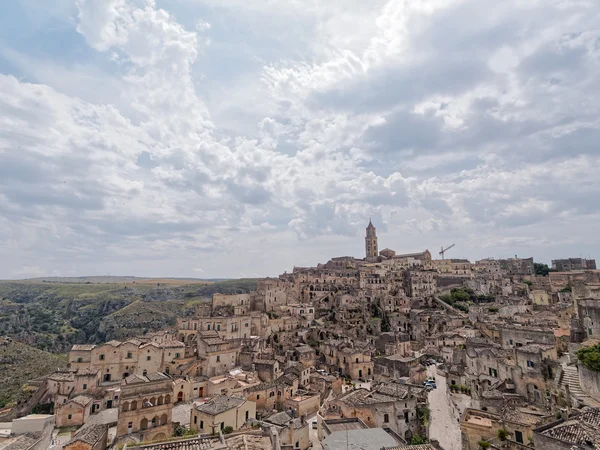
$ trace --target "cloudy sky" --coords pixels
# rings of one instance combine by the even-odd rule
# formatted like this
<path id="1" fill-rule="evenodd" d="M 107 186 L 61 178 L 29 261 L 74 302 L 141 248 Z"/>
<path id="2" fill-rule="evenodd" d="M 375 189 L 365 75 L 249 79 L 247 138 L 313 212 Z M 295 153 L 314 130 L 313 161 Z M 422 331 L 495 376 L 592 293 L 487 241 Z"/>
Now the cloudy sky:
<path id="1" fill-rule="evenodd" d="M 0 10 L 0 279 L 36 276 L 121 275 L 200 277 L 265 276 L 325 261 L 331 256 L 364 254 L 364 230 L 370 216 L 378 230 L 380 246 L 406 252 L 456 243 L 451 256 L 468 258 L 530 256 L 547 263 L 554 257 L 600 256 L 600 4 L 593 0 L 13 0 L 1 4 Z"/>

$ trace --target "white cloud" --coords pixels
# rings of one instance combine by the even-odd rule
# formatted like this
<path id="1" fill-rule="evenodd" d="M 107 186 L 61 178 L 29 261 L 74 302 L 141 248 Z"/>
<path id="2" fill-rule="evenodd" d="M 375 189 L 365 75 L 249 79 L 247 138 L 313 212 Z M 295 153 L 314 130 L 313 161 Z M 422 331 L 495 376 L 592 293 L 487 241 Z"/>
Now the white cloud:
<path id="1" fill-rule="evenodd" d="M 8 48 L 3 50 L 30 78 L 0 75 L 0 232 L 0 249 L 16 256 L 0 266 L 9 275 L 22 266 L 77 274 L 112 273 L 165 276 L 235 276 L 245 273 L 274 274 L 296 265 L 313 264 L 335 254 L 362 254 L 362 228 L 372 215 L 387 247 L 410 251 L 454 242 L 473 259 L 494 252 L 532 251 L 549 260 L 553 249 L 589 248 L 600 190 L 597 143 L 600 138 L 598 52 L 600 11 L 593 3 L 531 2 L 432 1 L 324 2 L 273 2 L 199 1 L 211 17 L 173 15 L 150 0 L 77 0 L 77 29 L 94 58 L 56 71 L 71 80 L 86 76 L 77 90 L 51 73 L 62 64 L 49 58 L 44 64 Z M 208 35 L 216 48 L 225 40 L 230 18 L 248 38 L 244 52 L 257 36 L 273 41 L 273 30 L 290 28 L 286 43 L 298 38 L 301 51 L 263 62 L 261 70 L 244 74 L 242 85 L 212 70 L 212 64 L 228 70 L 218 53 L 205 53 Z M 276 27 L 256 26 L 256 18 L 276 21 Z M 230 131 L 240 116 L 246 133 Z M 566 226 L 579 230 L 577 236 L 565 238 Z"/>

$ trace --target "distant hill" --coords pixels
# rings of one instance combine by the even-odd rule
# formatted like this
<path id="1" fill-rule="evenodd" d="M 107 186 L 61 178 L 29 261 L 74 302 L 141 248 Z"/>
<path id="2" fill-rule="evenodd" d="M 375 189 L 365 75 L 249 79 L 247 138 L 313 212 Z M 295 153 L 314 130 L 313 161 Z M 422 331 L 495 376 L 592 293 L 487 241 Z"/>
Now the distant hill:
<path id="1" fill-rule="evenodd" d="M 72 277 L 44 277 L 14 280 L 3 280 L 10 281 L 28 283 L 47 283 L 70 284 L 74 283 L 79 284 L 143 284 L 163 284 L 182 285 L 180 284 L 211 283 L 230 280 L 226 278 L 207 279 L 185 278 L 152 278 L 128 276 L 94 276 Z"/>
<path id="2" fill-rule="evenodd" d="M 210 301 L 214 293 L 246 293 L 255 289 L 259 279 L 245 279 L 211 282 L 206 280 L 172 279 L 140 279 L 132 277 L 119 277 L 120 282 L 110 282 L 102 277 L 70 278 L 11 281 L 0 281 L 0 335 L 5 335 L 40 349 L 58 353 L 67 352 L 74 343 L 97 343 L 115 339 L 120 339 L 173 326 L 178 316 L 189 316 L 194 313 L 196 305 Z M 104 282 L 92 282 L 99 278 Z"/>
<path id="3" fill-rule="evenodd" d="M 13 406 L 17 402 L 28 397 L 27 390 L 36 388 L 28 387 L 27 383 L 41 377 L 49 374 L 57 369 L 67 367 L 67 354 L 58 355 L 43 351 L 10 339 L 0 338 L 0 408 Z"/>

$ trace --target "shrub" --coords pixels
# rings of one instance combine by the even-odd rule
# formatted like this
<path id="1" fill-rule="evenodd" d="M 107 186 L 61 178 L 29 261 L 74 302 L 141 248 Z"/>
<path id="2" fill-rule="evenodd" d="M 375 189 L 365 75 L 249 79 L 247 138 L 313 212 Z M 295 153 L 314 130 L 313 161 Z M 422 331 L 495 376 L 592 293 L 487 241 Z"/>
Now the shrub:
<path id="1" fill-rule="evenodd" d="M 478 443 L 479 448 L 483 449 L 483 450 L 487 449 L 491 446 L 490 442 L 484 440 L 480 440 Z"/>
<path id="2" fill-rule="evenodd" d="M 230 434 L 234 431 L 232 426 L 225 426 L 222 430 L 223 435 Z"/>
<path id="3" fill-rule="evenodd" d="M 508 431 L 504 428 L 502 428 L 497 431 L 497 436 L 501 441 L 505 441 L 508 437 L 509 435 Z"/>
<path id="4" fill-rule="evenodd" d="M 428 443 L 428 439 L 426 437 L 418 435 L 414 435 L 411 439 L 411 445 L 420 445 Z"/>
<path id="5" fill-rule="evenodd" d="M 580 362 L 587 368 L 593 371 L 600 372 L 600 343 L 590 347 L 585 347 L 578 350 L 576 354 Z"/>

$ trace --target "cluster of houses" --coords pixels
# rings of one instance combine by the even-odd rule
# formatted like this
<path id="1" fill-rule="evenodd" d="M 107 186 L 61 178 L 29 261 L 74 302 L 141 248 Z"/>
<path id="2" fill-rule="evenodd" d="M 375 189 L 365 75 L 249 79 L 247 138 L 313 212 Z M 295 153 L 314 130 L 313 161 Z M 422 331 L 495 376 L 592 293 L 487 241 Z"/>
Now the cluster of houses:
<path id="1" fill-rule="evenodd" d="M 446 380 L 442 407 L 450 409 L 462 436 L 457 444 L 466 450 L 499 446 L 524 447 L 539 444 L 563 448 L 600 448 L 599 433 L 587 431 L 600 423 L 599 375 L 577 364 L 576 350 L 593 344 L 600 333 L 600 273 L 591 262 L 560 260 L 554 265 L 568 270 L 536 276 L 533 259 L 482 260 L 472 263 L 463 259 L 433 260 L 430 251 L 400 255 L 389 249 L 378 251 L 376 230 L 370 222 L 365 239 L 366 258 L 338 257 L 316 267 L 297 267 L 277 278 L 261 280 L 254 292 L 233 295 L 215 294 L 211 303 L 198 307 L 193 317 L 181 317 L 173 329 L 98 345 L 76 345 L 71 349 L 68 366 L 43 378 L 28 404 L 21 406 L 19 421 L 36 423 L 27 435 L 9 435 L 6 448 L 38 448 L 49 428 L 70 430 L 69 440 L 56 444 L 56 432 L 51 433 L 54 448 L 101 450 L 105 448 L 190 449 L 306 449 L 319 446 L 325 449 L 346 449 L 351 440 L 365 450 L 445 448 L 432 417 L 430 389 L 424 385 L 430 369 L 422 362 L 433 359 L 439 361 L 433 372 Z M 52 415 L 28 414 L 35 405 L 52 405 Z M 463 293 L 458 302 L 443 299 L 457 290 Z M 25 437 L 32 446 L 12 447 Z"/>

